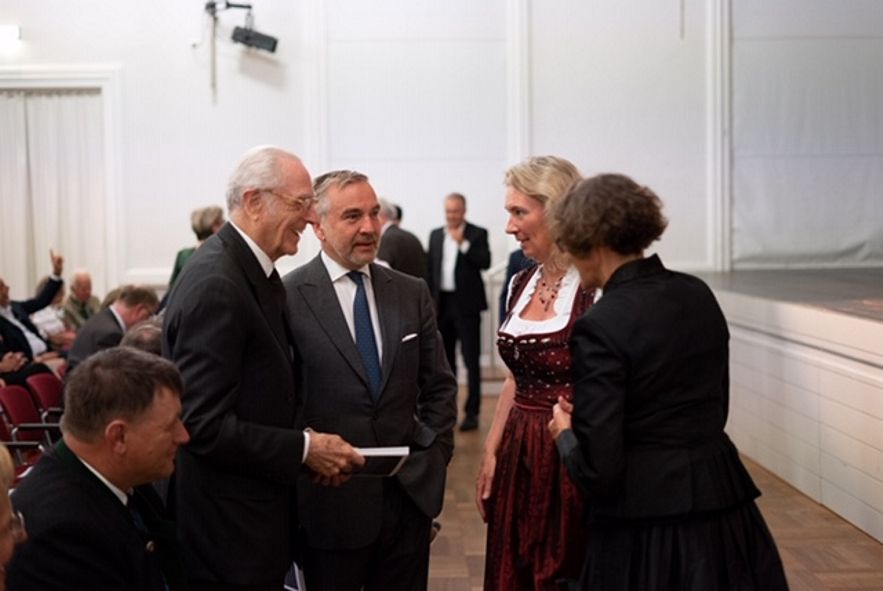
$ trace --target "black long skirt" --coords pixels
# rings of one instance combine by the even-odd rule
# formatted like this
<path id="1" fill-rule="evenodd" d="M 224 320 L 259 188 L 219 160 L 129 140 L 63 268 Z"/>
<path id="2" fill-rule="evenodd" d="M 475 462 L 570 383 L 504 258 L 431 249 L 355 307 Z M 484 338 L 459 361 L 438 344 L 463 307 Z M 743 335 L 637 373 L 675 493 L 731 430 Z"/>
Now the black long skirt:
<path id="1" fill-rule="evenodd" d="M 596 591 L 779 591 L 788 589 L 781 561 L 774 541 L 754 501 L 727 512 L 697 516 L 671 523 L 633 525 L 594 523 L 590 529 L 588 550 L 579 589 Z"/>

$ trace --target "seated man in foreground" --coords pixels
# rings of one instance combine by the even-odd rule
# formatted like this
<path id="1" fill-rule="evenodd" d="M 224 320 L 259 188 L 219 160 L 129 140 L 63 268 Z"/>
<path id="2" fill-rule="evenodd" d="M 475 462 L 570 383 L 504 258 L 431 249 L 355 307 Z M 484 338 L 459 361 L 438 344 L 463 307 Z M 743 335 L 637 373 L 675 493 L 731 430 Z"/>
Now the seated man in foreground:
<path id="1" fill-rule="evenodd" d="M 69 589 L 155 591 L 182 589 L 183 574 L 175 549 L 175 527 L 161 518 L 161 502 L 149 482 L 169 476 L 173 471 L 176 451 L 190 439 L 180 419 L 182 382 L 172 362 L 125 346 L 102 351 L 86 360 L 72 372 L 67 383 L 65 413 L 62 419 L 63 439 L 40 460 L 12 494 L 13 505 L 25 516 L 29 541 L 18 549 L 7 569 L 7 589 L 32 591 Z"/>

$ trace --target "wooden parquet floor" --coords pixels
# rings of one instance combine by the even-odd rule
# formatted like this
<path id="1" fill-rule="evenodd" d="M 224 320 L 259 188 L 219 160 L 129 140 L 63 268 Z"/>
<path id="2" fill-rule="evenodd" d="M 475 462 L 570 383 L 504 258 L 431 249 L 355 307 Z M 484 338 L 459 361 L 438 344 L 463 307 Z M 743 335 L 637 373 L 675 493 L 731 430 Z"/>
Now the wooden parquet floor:
<path id="1" fill-rule="evenodd" d="M 750 460 L 745 459 L 746 465 L 763 493 L 758 503 L 777 542 L 792 591 L 808 591 L 883 590 L 883 546 L 827 509 L 816 503 Z M 455 454 L 449 469 L 444 511 L 439 519 L 444 527 L 432 546 L 429 591 L 480 591 L 483 586 L 485 529 L 474 503 L 474 483 L 484 438 L 490 424 L 496 397 L 485 396 L 482 402 L 481 426 L 479 430 L 467 433 L 457 432 Z"/>

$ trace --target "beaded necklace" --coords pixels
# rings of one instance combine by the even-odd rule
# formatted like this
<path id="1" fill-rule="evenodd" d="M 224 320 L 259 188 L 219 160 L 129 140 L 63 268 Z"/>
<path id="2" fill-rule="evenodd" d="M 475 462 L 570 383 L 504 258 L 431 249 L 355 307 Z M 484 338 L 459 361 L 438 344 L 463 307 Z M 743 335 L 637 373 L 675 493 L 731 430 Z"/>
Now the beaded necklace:
<path id="1" fill-rule="evenodd" d="M 540 275 L 536 292 L 539 300 L 542 305 L 545 312 L 548 312 L 552 304 L 556 298 L 561 286 L 565 273 L 563 273 L 550 285 L 547 280 L 544 265 L 539 270 Z"/>

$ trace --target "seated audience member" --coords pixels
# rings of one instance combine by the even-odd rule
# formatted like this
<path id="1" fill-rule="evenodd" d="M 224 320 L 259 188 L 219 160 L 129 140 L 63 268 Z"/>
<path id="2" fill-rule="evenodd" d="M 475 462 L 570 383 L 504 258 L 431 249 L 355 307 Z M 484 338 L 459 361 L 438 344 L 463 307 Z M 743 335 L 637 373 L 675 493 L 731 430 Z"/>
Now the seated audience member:
<path id="1" fill-rule="evenodd" d="M 23 521 L 20 514 L 14 509 L 9 498 L 9 490 L 15 478 L 15 471 L 13 461 L 6 447 L 0 444 L 0 591 L 5 591 L 5 567 L 11 559 L 16 544 L 23 542 L 26 537 Z"/>
<path id="2" fill-rule="evenodd" d="M 62 421 L 63 439 L 37 463 L 12 494 L 12 501 L 26 519 L 29 542 L 18 549 L 7 569 L 7 586 L 12 591 L 87 590 L 94 591 L 157 591 L 181 589 L 183 574 L 175 547 L 175 525 L 162 519 L 163 508 L 150 482 L 172 474 L 176 450 L 190 439 L 180 419 L 182 383 L 177 369 L 167 360 L 127 347 L 117 347 L 96 354 L 78 366 L 69 377 L 66 390 L 66 406 Z"/>
<path id="3" fill-rule="evenodd" d="M 135 326 L 124 335 L 119 346 L 126 346 L 142 350 L 157 355 L 162 355 L 161 346 L 162 329 L 163 321 L 160 316 L 155 316 L 141 322 Z"/>
<path id="4" fill-rule="evenodd" d="M 27 387 L 26 378 L 32 375 L 42 373 L 53 373 L 45 364 L 33 362 L 23 353 L 6 350 L 4 346 L 4 342 L 0 338 L 0 387 L 8 385 L 16 385 Z"/>
<path id="5" fill-rule="evenodd" d="M 101 301 L 100 305 L 100 309 L 103 310 L 108 308 L 116 301 L 119 296 L 121 291 L 124 286 L 119 286 L 109 291 Z"/>
<path id="6" fill-rule="evenodd" d="M 74 272 L 71 282 L 69 294 L 64 303 L 65 322 L 76 331 L 80 328 L 95 314 L 100 310 L 99 299 L 92 294 L 92 282 L 90 274 L 85 269 L 80 269 Z"/>
<path id="7" fill-rule="evenodd" d="M 128 285 L 121 288 L 119 295 L 114 303 L 94 316 L 80 329 L 68 355 L 68 363 L 71 369 L 91 355 L 101 350 L 118 345 L 126 331 L 155 313 L 158 306 L 158 299 L 155 292 L 150 288 L 133 285 Z"/>
<path id="8" fill-rule="evenodd" d="M 217 232 L 224 225 L 224 213 L 222 208 L 217 206 L 210 206 L 194 210 L 191 215 L 191 227 L 197 239 L 197 243 L 195 247 L 189 247 L 182 249 L 177 253 L 171 277 L 169 283 L 169 291 L 174 284 L 178 276 L 186 263 L 204 241 Z"/>
<path id="9" fill-rule="evenodd" d="M 77 333 L 65 323 L 65 312 L 61 305 L 65 292 L 63 284 L 51 302 L 50 305 L 32 314 L 30 320 L 38 330 L 41 337 L 48 342 L 53 349 L 59 351 L 66 351 L 70 347 Z M 50 280 L 48 276 L 41 279 L 38 283 L 36 292 L 38 296 L 46 287 Z"/>
<path id="10" fill-rule="evenodd" d="M 697 277 L 668 270 L 657 255 L 645 256 L 645 250 L 661 236 L 667 224 L 660 200 L 651 190 L 620 174 L 601 174 L 574 185 L 554 215 L 558 244 L 571 255 L 585 287 L 603 286 L 603 296 L 574 325 L 570 342 L 574 386 L 573 404 L 560 397 L 549 425 L 561 456 L 573 479 L 586 491 L 589 542 L 579 588 L 585 590 L 775 591 L 788 589 L 777 547 L 754 501 L 760 494 L 724 429 L 728 413 L 729 390 L 728 327 L 712 291 Z"/>
<path id="11" fill-rule="evenodd" d="M 8 350 L 19 351 L 26 354 L 28 358 L 40 362 L 57 356 L 49 350 L 49 344 L 39 336 L 39 332 L 30 319 L 30 315 L 50 305 L 57 293 L 62 287 L 63 283 L 61 277 L 63 266 L 63 257 L 50 251 L 52 266 L 52 274 L 43 291 L 34 298 L 20 301 L 11 301 L 9 295 L 9 286 L 0 278 L 0 335 L 6 343 Z"/>

